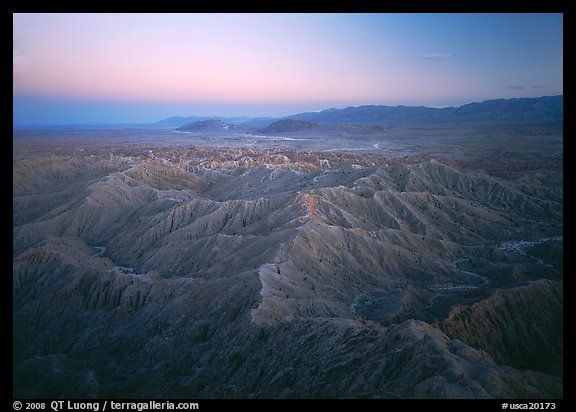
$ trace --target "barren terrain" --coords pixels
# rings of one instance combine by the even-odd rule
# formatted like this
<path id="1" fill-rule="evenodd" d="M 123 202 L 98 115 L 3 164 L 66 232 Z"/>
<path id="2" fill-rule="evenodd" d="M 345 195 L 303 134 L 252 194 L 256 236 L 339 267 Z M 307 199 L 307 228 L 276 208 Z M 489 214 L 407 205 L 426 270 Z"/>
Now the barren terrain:
<path id="1" fill-rule="evenodd" d="M 251 129 L 186 133 L 169 128 L 15 129 L 13 145 L 13 281 L 14 397 L 283 398 L 557 398 L 562 397 L 563 238 L 562 133 L 560 125 L 433 125 L 390 127 L 336 126 L 265 135 Z"/>

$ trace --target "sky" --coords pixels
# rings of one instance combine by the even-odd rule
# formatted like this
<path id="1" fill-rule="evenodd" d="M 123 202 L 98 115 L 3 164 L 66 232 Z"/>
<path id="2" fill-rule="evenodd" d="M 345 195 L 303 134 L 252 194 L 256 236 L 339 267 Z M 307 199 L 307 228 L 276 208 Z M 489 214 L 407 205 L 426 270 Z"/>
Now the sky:
<path id="1" fill-rule="evenodd" d="M 103 123 L 148 123 L 172 116 L 249 116 L 278 117 L 303 112 L 368 104 L 429 106 L 434 107 L 455 106 L 495 98 L 532 97 L 563 94 L 563 14 L 411 14 L 13 14 L 13 124 L 18 125 Z"/>

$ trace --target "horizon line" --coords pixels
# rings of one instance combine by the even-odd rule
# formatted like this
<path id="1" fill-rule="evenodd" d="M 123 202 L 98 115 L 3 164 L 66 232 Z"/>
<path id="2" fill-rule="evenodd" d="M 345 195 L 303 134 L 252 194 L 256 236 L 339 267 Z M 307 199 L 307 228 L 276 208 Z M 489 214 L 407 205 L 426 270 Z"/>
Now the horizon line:
<path id="1" fill-rule="evenodd" d="M 473 101 L 459 105 L 432 106 L 426 105 L 410 105 L 400 104 L 396 105 L 386 104 L 367 104 L 353 105 L 342 107 L 330 107 L 319 110 L 311 110 L 290 114 L 283 116 L 265 116 L 261 115 L 255 116 L 238 115 L 232 116 L 225 116 L 216 114 L 212 115 L 187 115 L 189 116 L 177 115 L 169 116 L 155 121 L 147 122 L 118 122 L 96 121 L 73 123 L 43 124 L 41 123 L 23 123 L 13 122 L 13 128 L 28 127 L 67 127 L 90 126 L 154 126 L 163 127 L 159 123 L 171 118 L 191 118 L 196 117 L 200 119 L 214 119 L 225 120 L 242 118 L 248 120 L 278 120 L 293 116 L 310 113 L 319 113 L 331 110 L 341 110 L 364 107 L 401 107 L 426 108 L 436 110 L 441 110 L 453 108 L 458 108 L 472 104 L 476 104 L 499 100 L 531 100 L 544 98 L 563 97 L 563 93 L 555 95 L 546 95 L 534 97 L 518 97 L 494 98 L 477 101 Z"/>

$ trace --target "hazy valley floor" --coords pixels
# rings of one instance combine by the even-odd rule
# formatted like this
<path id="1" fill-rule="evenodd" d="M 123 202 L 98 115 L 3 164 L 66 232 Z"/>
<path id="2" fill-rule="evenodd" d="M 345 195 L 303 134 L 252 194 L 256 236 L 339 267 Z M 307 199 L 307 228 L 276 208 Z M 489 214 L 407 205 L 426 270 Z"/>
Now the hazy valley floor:
<path id="1" fill-rule="evenodd" d="M 562 138 L 545 132 L 507 137 L 523 145 L 469 143 L 467 147 L 454 137 L 433 148 L 429 139 L 407 151 L 409 144 L 392 140 L 368 142 L 373 150 L 342 151 L 290 146 L 298 140 L 221 148 L 197 141 L 131 139 L 129 130 L 98 141 L 93 135 L 50 139 L 39 132 L 29 131 L 14 137 L 13 166 L 13 277 L 14 397 L 210 398 L 363 397 L 390 398 L 558 398 L 563 396 Z"/>

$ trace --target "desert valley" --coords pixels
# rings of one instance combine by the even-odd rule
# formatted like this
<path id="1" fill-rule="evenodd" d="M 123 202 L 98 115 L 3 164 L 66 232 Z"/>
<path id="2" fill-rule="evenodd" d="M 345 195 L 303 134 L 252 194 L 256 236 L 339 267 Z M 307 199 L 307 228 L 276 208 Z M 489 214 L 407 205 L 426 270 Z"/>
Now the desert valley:
<path id="1" fill-rule="evenodd" d="M 495 100 L 447 109 L 369 106 L 294 115 L 279 119 L 171 119 L 145 126 L 13 128 L 13 397 L 94 398 L 557 398 L 563 397 L 563 98 L 557 96 L 532 99 Z"/>

